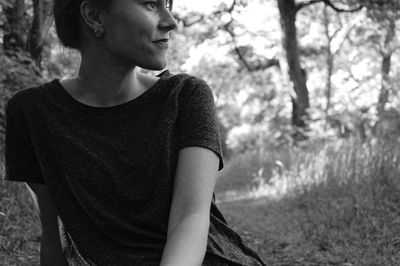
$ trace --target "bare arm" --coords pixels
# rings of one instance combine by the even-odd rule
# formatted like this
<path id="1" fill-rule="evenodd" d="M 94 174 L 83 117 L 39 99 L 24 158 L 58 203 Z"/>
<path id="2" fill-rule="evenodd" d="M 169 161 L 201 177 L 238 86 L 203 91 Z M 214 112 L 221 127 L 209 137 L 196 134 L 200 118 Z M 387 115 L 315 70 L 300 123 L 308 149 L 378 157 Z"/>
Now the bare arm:
<path id="1" fill-rule="evenodd" d="M 217 155 L 212 151 L 208 149 L 199 147 L 189 147 L 181 150 L 179 154 L 172 201 L 168 227 L 168 235 L 160 266 L 197 266 L 202 264 L 205 255 L 207 244 L 209 226 L 210 208 L 212 196 L 216 180 L 219 160 Z"/>
<path id="2" fill-rule="evenodd" d="M 49 193 L 46 185 L 31 183 L 27 183 L 27 187 L 32 197 L 36 207 L 39 211 L 42 228 L 41 246 L 40 253 L 40 266 L 50 266 L 54 265 L 67 266 L 68 264 L 62 251 L 61 244 L 59 236 L 58 224 L 57 219 L 57 210 Z"/>

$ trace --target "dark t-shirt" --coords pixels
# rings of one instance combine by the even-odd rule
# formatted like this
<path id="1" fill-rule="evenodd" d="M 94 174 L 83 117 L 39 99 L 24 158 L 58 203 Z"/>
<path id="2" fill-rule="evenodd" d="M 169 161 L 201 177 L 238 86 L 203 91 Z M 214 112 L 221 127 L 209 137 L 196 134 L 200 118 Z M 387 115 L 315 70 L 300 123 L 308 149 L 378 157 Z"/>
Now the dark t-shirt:
<path id="1" fill-rule="evenodd" d="M 57 79 L 39 86 L 20 91 L 9 100 L 6 111 L 5 179 L 10 180 L 46 184 L 58 211 L 58 222 L 63 250 L 69 265 L 159 265 L 166 240 L 168 221 L 173 189 L 173 184 L 179 149 L 191 146 L 200 146 L 214 151 L 220 157 L 219 170 L 223 168 L 221 149 L 215 106 L 212 91 L 203 80 L 184 74 L 172 75 L 165 70 L 153 86 L 136 98 L 120 105 L 109 107 L 93 107 L 77 101 L 65 90 Z M 206 255 L 203 265 L 264 265 L 258 255 L 244 244 L 239 235 L 229 228 L 213 199 L 211 204 L 210 225 Z"/>

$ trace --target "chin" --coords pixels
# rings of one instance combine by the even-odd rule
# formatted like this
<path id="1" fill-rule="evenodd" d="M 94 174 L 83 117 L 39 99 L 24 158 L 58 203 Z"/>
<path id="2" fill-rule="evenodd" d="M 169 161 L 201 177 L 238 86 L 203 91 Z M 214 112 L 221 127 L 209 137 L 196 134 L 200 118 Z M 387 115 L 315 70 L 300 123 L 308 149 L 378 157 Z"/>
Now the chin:
<path id="1" fill-rule="evenodd" d="M 139 67 L 150 70 L 156 71 L 163 70 L 167 65 L 168 64 L 164 61 L 165 62 L 147 62 L 147 63 L 140 66 L 139 64 Z"/>

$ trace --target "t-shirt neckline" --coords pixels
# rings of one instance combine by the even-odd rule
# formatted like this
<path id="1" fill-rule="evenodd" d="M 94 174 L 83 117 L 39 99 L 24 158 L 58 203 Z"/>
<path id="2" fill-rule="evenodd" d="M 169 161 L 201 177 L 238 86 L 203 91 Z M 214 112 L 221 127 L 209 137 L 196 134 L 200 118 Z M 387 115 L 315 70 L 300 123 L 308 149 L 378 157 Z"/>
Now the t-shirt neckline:
<path id="1" fill-rule="evenodd" d="M 104 107 L 94 106 L 88 105 L 79 101 L 72 96 L 63 86 L 58 78 L 54 79 L 53 82 L 56 86 L 55 87 L 59 93 L 59 96 L 62 98 L 63 102 L 69 105 L 74 109 L 78 109 L 78 111 L 82 111 L 86 113 L 99 114 L 113 114 L 120 111 L 131 108 L 143 102 L 147 98 L 153 94 L 158 88 L 162 87 L 166 80 L 169 75 L 169 71 L 166 70 L 157 75 L 159 78 L 151 87 L 138 96 L 130 100 L 123 103 L 112 106 Z"/>

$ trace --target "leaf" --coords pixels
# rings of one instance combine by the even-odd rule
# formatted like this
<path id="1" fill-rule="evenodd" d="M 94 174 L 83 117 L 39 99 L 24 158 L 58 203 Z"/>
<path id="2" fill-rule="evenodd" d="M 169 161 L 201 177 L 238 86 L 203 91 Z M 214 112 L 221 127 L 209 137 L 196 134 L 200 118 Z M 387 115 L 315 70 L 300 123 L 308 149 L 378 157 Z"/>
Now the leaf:
<path id="1" fill-rule="evenodd" d="M 11 4 L 9 0 L 0 0 L 0 5 L 3 9 L 6 8 L 12 7 L 12 2 Z"/>

